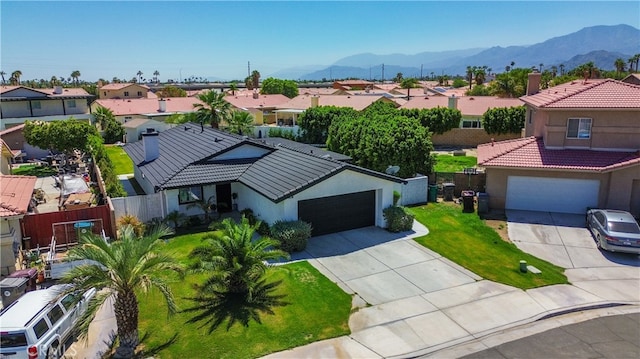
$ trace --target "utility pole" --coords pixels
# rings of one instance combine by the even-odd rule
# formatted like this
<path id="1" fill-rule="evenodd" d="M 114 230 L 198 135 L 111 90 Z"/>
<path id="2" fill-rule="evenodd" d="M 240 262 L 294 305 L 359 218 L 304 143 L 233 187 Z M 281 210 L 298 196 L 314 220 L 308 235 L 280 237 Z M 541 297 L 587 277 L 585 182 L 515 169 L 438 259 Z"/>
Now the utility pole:
<path id="1" fill-rule="evenodd" d="M 248 76 L 251 76 L 250 65 L 250 61 L 248 61 Z"/>
<path id="2" fill-rule="evenodd" d="M 381 80 L 383 84 L 384 82 L 384 62 L 382 65 L 382 78 Z"/>
<path id="3" fill-rule="evenodd" d="M 422 80 L 423 76 L 423 64 L 421 64 L 420 75 L 420 80 Z"/>

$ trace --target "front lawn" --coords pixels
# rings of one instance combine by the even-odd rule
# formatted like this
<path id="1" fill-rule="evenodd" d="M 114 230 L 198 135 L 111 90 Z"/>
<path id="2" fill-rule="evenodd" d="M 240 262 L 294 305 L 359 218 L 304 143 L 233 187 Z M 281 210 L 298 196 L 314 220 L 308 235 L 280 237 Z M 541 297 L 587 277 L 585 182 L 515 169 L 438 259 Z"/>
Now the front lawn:
<path id="1" fill-rule="evenodd" d="M 474 213 L 462 213 L 460 205 L 448 203 L 431 203 L 427 205 L 410 208 L 416 219 L 429 229 L 429 234 L 416 239 L 417 242 L 486 279 L 524 289 L 556 284 L 567 284 L 568 280 L 564 274 L 564 269 L 526 253 L 517 248 L 514 244 L 504 241 L 493 229 L 489 227 Z M 519 260 L 526 260 L 528 264 L 532 265 L 541 270 L 542 274 L 522 273 L 519 269 Z"/>
<path id="2" fill-rule="evenodd" d="M 107 154 L 114 166 L 115 175 L 134 174 L 133 162 L 121 146 L 106 145 L 105 147 Z"/>
<path id="3" fill-rule="evenodd" d="M 15 175 L 27 176 L 46 177 L 58 174 L 57 170 L 47 166 L 29 165 L 20 165 L 22 166 L 12 168 L 12 174 Z"/>
<path id="4" fill-rule="evenodd" d="M 434 172 L 462 172 L 466 168 L 471 168 L 476 166 L 477 162 L 477 158 L 470 156 L 456 156 L 445 154 L 441 154 L 435 155 L 434 153 L 435 159 Z"/>
<path id="5" fill-rule="evenodd" d="M 311 266 L 308 262 L 304 261 L 275 267 L 268 276 L 270 280 L 283 280 L 278 292 L 287 294 L 285 301 L 290 302 L 287 306 L 274 308 L 275 315 L 261 315 L 262 324 L 251 322 L 248 328 L 236 325 L 227 332 L 224 324 L 209 335 L 207 327 L 200 328 L 202 323 L 190 324 L 185 323 L 194 313 L 179 313 L 167 319 L 166 307 L 159 293 L 152 293 L 148 296 L 139 296 L 140 308 L 140 326 L 141 336 L 148 335 L 143 344 L 146 351 L 150 351 L 157 358 L 253 358 L 299 346 L 316 341 L 349 334 L 348 321 L 351 308 L 351 297 Z M 189 234 L 175 237 L 167 243 L 167 251 L 172 252 L 183 264 L 188 262 L 187 255 L 200 241 L 202 234 Z M 206 275 L 190 275 L 183 280 L 176 279 L 171 286 L 179 308 L 191 307 L 192 303 L 184 298 L 193 295 L 192 284 L 202 282 Z M 153 349 L 169 341 L 176 334 L 176 341 L 154 354 Z"/>

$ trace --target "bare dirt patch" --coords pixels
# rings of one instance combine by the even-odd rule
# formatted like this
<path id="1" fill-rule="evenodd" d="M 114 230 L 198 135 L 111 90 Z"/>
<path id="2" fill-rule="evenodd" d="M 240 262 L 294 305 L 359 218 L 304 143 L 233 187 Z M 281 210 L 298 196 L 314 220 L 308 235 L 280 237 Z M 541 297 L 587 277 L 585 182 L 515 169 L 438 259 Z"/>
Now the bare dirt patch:
<path id="1" fill-rule="evenodd" d="M 484 221 L 486 225 L 494 229 L 500 236 L 503 240 L 507 242 L 511 242 L 508 235 L 507 223 L 506 220 L 489 219 L 485 219 Z"/>

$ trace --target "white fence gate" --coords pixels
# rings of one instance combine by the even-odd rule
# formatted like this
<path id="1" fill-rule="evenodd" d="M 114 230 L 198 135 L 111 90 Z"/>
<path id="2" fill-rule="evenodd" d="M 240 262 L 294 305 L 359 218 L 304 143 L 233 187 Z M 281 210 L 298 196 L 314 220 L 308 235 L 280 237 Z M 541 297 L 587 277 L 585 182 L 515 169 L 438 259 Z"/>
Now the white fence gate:
<path id="1" fill-rule="evenodd" d="M 131 215 L 136 217 L 143 222 L 148 222 L 156 218 L 163 219 L 165 215 L 163 196 L 161 192 L 153 194 L 127 197 L 111 198 L 114 209 L 116 221 L 121 217 L 125 215 Z"/>

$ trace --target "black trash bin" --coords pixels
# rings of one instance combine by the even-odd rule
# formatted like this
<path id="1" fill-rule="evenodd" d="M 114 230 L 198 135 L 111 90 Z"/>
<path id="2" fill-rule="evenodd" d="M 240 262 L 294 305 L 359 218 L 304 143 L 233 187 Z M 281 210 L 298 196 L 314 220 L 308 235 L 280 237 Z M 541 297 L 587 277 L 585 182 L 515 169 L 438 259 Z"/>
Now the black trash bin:
<path id="1" fill-rule="evenodd" d="M 453 183 L 444 183 L 442 184 L 443 188 L 443 199 L 446 201 L 453 201 L 454 197 L 455 184 Z"/>
<path id="2" fill-rule="evenodd" d="M 481 192 L 477 194 L 478 200 L 478 214 L 485 214 L 489 212 L 489 195 L 486 193 Z"/>
<path id="3" fill-rule="evenodd" d="M 474 191 L 462 191 L 461 193 L 463 204 L 463 212 L 470 213 L 470 212 L 474 212 Z"/>

